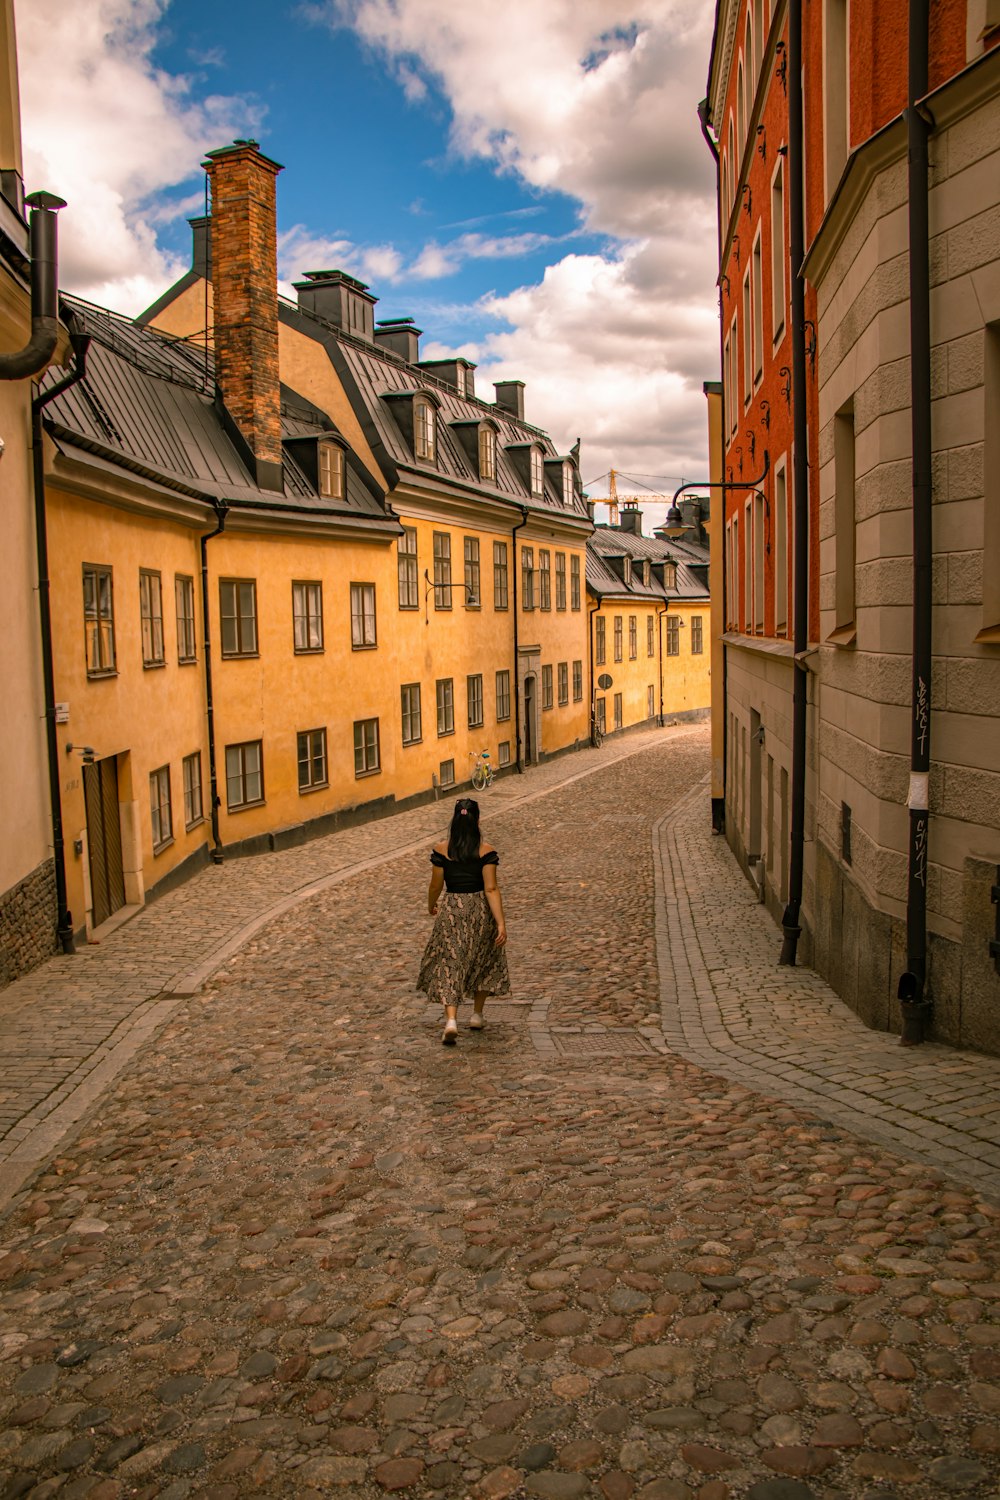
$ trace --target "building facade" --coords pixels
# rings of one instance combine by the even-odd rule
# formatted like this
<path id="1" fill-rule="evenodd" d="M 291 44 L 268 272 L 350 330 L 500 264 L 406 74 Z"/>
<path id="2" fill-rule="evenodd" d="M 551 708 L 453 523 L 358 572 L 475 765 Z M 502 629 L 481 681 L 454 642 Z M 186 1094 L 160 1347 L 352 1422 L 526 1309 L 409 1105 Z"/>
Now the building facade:
<path id="1" fill-rule="evenodd" d="M 996 736 L 997 624 L 992 589 L 997 570 L 990 442 L 997 416 L 996 327 L 1000 17 L 989 4 L 952 0 L 939 6 L 765 5 L 720 6 L 704 113 L 718 149 L 721 253 L 723 453 L 713 478 L 738 482 L 749 451 L 767 454 L 766 476 L 750 493 L 728 492 L 724 543 L 726 827 L 732 844 L 778 917 L 789 865 L 792 679 L 801 667 L 807 684 L 802 952 L 871 1025 L 900 1030 L 901 1004 L 920 1001 L 938 1039 L 999 1051 L 996 905 L 990 900 L 1000 865 L 1000 744 Z M 806 434 L 808 639 L 796 660 L 788 622 L 794 613 L 795 504 L 789 485 L 796 427 L 788 286 L 803 278 L 804 428 Z M 802 261 L 795 265 L 789 241 L 790 21 L 800 28 L 803 128 Z"/>

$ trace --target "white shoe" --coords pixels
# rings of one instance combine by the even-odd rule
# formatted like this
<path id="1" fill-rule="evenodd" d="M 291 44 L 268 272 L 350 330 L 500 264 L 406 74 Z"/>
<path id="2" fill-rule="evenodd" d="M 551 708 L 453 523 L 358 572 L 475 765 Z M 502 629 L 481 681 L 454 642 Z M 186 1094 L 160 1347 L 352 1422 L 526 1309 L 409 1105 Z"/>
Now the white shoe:
<path id="1" fill-rule="evenodd" d="M 458 1030 L 457 1021 L 450 1017 L 446 1022 L 442 1036 L 442 1043 L 445 1045 L 455 1045 L 458 1037 Z"/>
<path id="2" fill-rule="evenodd" d="M 485 1022 L 482 1014 L 474 1012 L 469 1021 L 469 1029 L 475 1031 L 480 1031 L 484 1029 Z"/>

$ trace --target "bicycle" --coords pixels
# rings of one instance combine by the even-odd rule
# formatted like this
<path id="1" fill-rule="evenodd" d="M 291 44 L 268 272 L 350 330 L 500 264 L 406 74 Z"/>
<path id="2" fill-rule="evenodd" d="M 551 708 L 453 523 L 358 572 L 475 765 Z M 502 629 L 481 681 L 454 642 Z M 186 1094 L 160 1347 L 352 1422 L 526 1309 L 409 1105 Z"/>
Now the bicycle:
<path id="1" fill-rule="evenodd" d="M 478 791 L 483 791 L 492 785 L 496 774 L 491 761 L 489 751 L 485 749 L 477 756 L 475 752 L 469 752 L 469 758 L 475 762 L 471 779 L 473 788 Z"/>
<path id="2" fill-rule="evenodd" d="M 596 748 L 600 748 L 603 743 L 605 735 L 603 729 L 595 716 L 592 716 L 590 734 L 592 745 Z"/>

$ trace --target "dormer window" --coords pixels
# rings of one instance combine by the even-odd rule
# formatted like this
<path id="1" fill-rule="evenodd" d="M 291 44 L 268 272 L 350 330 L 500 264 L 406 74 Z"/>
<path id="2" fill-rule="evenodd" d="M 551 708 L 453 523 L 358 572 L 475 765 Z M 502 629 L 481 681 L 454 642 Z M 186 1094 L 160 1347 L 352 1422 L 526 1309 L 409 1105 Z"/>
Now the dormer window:
<path id="1" fill-rule="evenodd" d="M 433 405 L 425 398 L 415 398 L 413 412 L 415 453 L 417 458 L 433 462 L 436 456 L 436 414 Z"/>
<path id="2" fill-rule="evenodd" d="M 532 447 L 530 455 L 530 488 L 532 497 L 538 498 L 543 495 L 544 471 L 542 450 L 537 447 Z"/>
<path id="3" fill-rule="evenodd" d="M 644 586 L 649 587 L 651 578 L 651 566 L 649 560 L 643 562 L 643 582 Z"/>
<path id="4" fill-rule="evenodd" d="M 480 480 L 495 482 L 496 474 L 496 436 L 492 427 L 485 425 L 479 428 L 478 441 L 479 469 Z"/>
<path id="5" fill-rule="evenodd" d="M 625 585 L 631 585 L 632 579 L 632 564 L 630 558 L 626 557 L 623 560 L 623 574 Z"/>
<path id="6" fill-rule="evenodd" d="M 563 464 L 563 503 L 565 508 L 569 509 L 573 507 L 575 494 L 573 464 L 567 459 Z"/>
<path id="7" fill-rule="evenodd" d="M 343 498 L 344 488 L 344 452 L 338 444 L 328 441 L 320 441 L 318 449 L 318 486 L 320 495 L 325 498 Z"/>
<path id="8" fill-rule="evenodd" d="M 664 571 L 664 585 L 667 590 L 674 590 L 677 586 L 677 564 L 673 561 L 669 561 L 665 564 Z"/>
<path id="9" fill-rule="evenodd" d="M 466 368 L 460 363 L 456 362 L 455 371 L 456 388 L 459 396 L 463 397 L 467 394 L 466 387 Z"/>

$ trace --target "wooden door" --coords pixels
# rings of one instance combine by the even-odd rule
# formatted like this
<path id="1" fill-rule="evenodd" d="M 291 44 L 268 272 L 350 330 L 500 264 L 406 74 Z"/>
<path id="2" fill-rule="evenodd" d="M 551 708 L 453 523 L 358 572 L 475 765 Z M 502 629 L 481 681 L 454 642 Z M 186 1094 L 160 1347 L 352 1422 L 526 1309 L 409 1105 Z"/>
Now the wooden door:
<path id="1" fill-rule="evenodd" d="M 117 770 L 117 757 L 111 756 L 84 767 L 84 781 L 92 902 L 92 920 L 95 927 L 104 922 L 125 903 Z"/>

